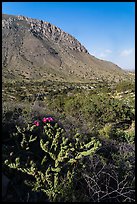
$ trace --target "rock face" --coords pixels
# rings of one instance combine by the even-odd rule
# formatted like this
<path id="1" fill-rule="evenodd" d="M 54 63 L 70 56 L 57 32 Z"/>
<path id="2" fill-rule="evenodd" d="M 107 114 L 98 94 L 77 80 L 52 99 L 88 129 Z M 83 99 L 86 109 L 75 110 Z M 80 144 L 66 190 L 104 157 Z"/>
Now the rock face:
<path id="1" fill-rule="evenodd" d="M 2 17 L 2 55 L 3 79 L 41 79 L 48 80 L 73 81 L 79 81 L 88 82 L 97 78 L 102 79 L 111 79 L 118 80 L 123 77 L 124 77 L 128 74 L 116 65 L 110 62 L 100 60 L 90 55 L 85 47 L 81 45 L 79 41 L 72 36 L 66 33 L 59 28 L 47 22 L 40 20 L 33 19 L 22 16 L 15 16 L 3 14 Z"/>
<path id="2" fill-rule="evenodd" d="M 16 27 L 21 26 L 20 28 L 23 28 L 23 24 L 27 24 L 25 25 L 29 27 L 28 31 L 34 35 L 35 36 L 42 36 L 48 39 L 50 39 L 59 44 L 61 44 L 65 46 L 65 47 L 69 47 L 72 50 L 77 50 L 81 52 L 88 53 L 88 52 L 85 47 L 80 44 L 80 42 L 73 37 L 67 33 L 66 33 L 59 28 L 47 22 L 37 20 L 29 18 L 22 16 L 17 16 L 16 18 L 11 17 L 7 19 L 3 19 L 2 22 L 2 28 L 5 29 L 11 29 L 14 24 L 14 29 L 19 29 Z"/>

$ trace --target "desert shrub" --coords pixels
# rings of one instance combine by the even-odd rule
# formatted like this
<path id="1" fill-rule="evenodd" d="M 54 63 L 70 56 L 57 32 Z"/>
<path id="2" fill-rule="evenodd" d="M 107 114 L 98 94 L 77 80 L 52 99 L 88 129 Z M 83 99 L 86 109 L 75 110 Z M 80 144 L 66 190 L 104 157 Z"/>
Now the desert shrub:
<path id="1" fill-rule="evenodd" d="M 135 83 L 131 82 L 133 81 L 129 81 L 123 80 L 125 81 L 121 81 L 118 83 L 117 84 L 115 88 L 117 92 L 123 92 L 131 90 L 129 91 L 135 91 Z"/>
<path id="2" fill-rule="evenodd" d="M 104 139 L 110 139 L 110 137 L 112 133 L 112 124 L 105 124 L 105 126 L 97 132 L 99 132 L 99 137 L 103 138 Z"/>
<path id="3" fill-rule="evenodd" d="M 132 112 L 132 108 L 127 105 L 123 104 L 125 103 L 120 101 L 116 99 L 115 99 L 110 96 L 106 94 L 100 94 L 98 95 L 94 95 L 86 97 L 83 99 L 83 103 L 80 110 L 88 120 L 93 121 L 99 125 L 100 126 L 105 124 L 106 123 L 107 123 L 130 120 L 131 122 L 134 118 L 134 113 Z"/>
<path id="4" fill-rule="evenodd" d="M 64 97 L 62 95 L 58 95 L 56 98 L 55 96 L 53 101 L 52 98 L 49 98 L 49 103 L 48 101 L 49 105 L 50 108 L 56 110 L 54 111 L 62 112 L 64 108 Z"/>
<path id="5" fill-rule="evenodd" d="M 104 127 L 98 130 L 99 136 L 100 139 L 107 140 L 105 139 L 110 140 L 115 140 L 119 142 L 134 143 L 135 141 L 135 133 L 134 129 L 128 130 L 130 131 L 124 130 L 123 131 L 123 127 L 119 126 L 121 127 L 117 127 L 117 124 L 113 124 L 110 123 L 106 124 L 103 126 Z M 125 124 L 124 125 L 125 127 Z"/>
<path id="6" fill-rule="evenodd" d="M 97 166 L 93 166 L 89 172 L 85 171 L 84 173 L 83 171 L 83 176 L 85 179 L 87 183 L 87 185 L 89 189 L 89 201 L 92 202 L 135 202 L 134 192 L 135 194 L 134 184 L 129 184 L 129 181 L 127 185 L 127 182 L 128 178 L 124 179 L 120 179 L 116 170 L 114 166 L 109 164 L 110 165 L 103 165 L 101 169 Z M 93 173 L 88 173 L 91 172 Z"/>
<path id="7" fill-rule="evenodd" d="M 77 96 L 67 98 L 65 101 L 64 109 L 66 113 L 70 113 L 72 116 L 77 114 L 77 112 L 79 112 L 82 105 L 82 101 L 80 97 L 76 95 Z"/>
<path id="8" fill-rule="evenodd" d="M 86 187 L 87 191 L 86 193 L 89 202 L 135 202 L 135 155 L 134 148 L 129 143 L 129 145 L 125 143 L 113 143 L 110 141 L 108 142 L 103 144 L 101 148 L 91 157 L 86 158 L 86 160 L 84 164 L 86 168 L 80 169 L 82 176 L 86 182 Z"/>
<path id="9" fill-rule="evenodd" d="M 125 138 L 128 143 L 135 143 L 135 130 L 130 130 L 132 131 L 125 132 Z"/>
<path id="10" fill-rule="evenodd" d="M 112 134 L 110 136 L 111 139 L 114 139 L 120 142 L 134 143 L 135 141 L 135 132 L 134 131 L 126 132 L 123 130 L 119 128 L 114 129 L 112 130 Z"/>

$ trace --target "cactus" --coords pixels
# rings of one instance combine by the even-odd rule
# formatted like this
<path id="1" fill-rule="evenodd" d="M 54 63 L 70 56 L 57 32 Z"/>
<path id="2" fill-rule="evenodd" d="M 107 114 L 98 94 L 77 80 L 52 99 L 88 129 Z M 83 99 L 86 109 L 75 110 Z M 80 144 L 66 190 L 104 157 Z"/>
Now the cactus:
<path id="1" fill-rule="evenodd" d="M 76 134 L 73 138 L 68 138 L 63 128 L 53 121 L 49 123 L 44 124 L 43 122 L 41 126 L 29 125 L 25 128 L 21 129 L 20 127 L 15 127 L 17 128 L 17 132 L 13 134 L 13 136 L 16 142 L 15 144 L 16 148 L 11 159 L 11 157 L 5 161 L 5 165 L 6 165 L 10 168 L 12 168 L 32 176 L 35 180 L 34 182 L 28 181 L 30 180 L 24 182 L 28 185 L 31 185 L 33 191 L 41 191 L 47 194 L 50 201 L 57 201 L 57 197 L 61 194 L 61 188 L 63 179 L 70 184 L 73 182 L 74 175 L 75 175 L 74 171 L 74 167 L 79 164 L 81 159 L 86 156 L 93 155 L 98 148 L 102 144 L 95 138 L 93 136 L 89 142 L 85 143 L 79 139 L 80 134 Z M 39 152 L 40 156 L 36 155 L 36 151 Z M 36 150 L 36 145 L 38 149 Z"/>

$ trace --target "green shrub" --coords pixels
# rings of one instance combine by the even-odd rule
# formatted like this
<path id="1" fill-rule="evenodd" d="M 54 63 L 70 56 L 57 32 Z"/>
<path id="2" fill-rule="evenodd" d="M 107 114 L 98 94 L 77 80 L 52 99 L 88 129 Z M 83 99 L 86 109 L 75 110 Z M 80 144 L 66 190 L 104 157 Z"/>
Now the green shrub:
<path id="1" fill-rule="evenodd" d="M 134 91 L 135 91 L 135 83 L 131 81 L 127 81 L 126 80 L 122 81 L 119 81 L 121 82 L 117 83 L 116 87 L 116 91 L 119 92 L 124 92 L 129 90 Z"/>
<path id="2" fill-rule="evenodd" d="M 112 124 L 105 124 L 105 126 L 101 129 L 99 131 L 99 136 L 104 139 L 110 139 L 111 134 L 112 130 Z"/>
<path id="3" fill-rule="evenodd" d="M 134 143 L 135 141 L 135 131 L 133 130 L 129 132 L 127 132 L 119 128 L 117 128 L 113 129 L 113 130 L 110 138 L 113 139 L 114 139 L 120 142 Z"/>

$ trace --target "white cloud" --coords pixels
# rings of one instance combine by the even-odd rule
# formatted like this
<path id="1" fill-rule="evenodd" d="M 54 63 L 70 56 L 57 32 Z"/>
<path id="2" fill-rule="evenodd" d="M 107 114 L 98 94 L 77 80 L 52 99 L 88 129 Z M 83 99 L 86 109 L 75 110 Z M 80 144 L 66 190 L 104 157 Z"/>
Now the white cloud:
<path id="1" fill-rule="evenodd" d="M 108 49 L 106 49 L 105 52 L 108 53 L 112 53 L 112 50 Z"/>
<path id="2" fill-rule="evenodd" d="M 124 57 L 131 55 L 133 51 L 132 49 L 126 49 L 124 50 L 119 54 Z"/>
<path id="3" fill-rule="evenodd" d="M 99 57 L 104 58 L 108 57 L 108 54 L 109 56 L 112 52 L 112 50 L 108 49 L 106 49 L 106 51 L 105 49 L 103 53 L 102 51 L 99 55 Z"/>
<path id="4" fill-rule="evenodd" d="M 123 51 L 119 52 L 120 51 L 115 52 L 114 55 L 111 56 L 110 61 L 114 62 L 116 64 L 122 68 L 126 70 L 135 70 L 135 49 L 133 48 L 129 48 L 131 49 L 123 49 Z"/>

